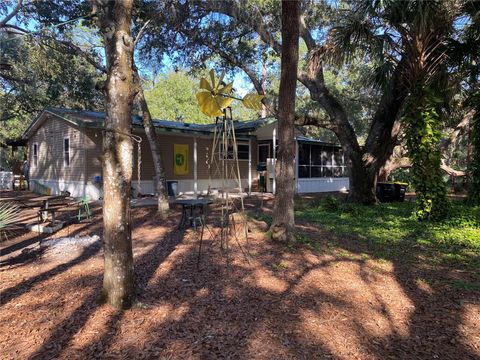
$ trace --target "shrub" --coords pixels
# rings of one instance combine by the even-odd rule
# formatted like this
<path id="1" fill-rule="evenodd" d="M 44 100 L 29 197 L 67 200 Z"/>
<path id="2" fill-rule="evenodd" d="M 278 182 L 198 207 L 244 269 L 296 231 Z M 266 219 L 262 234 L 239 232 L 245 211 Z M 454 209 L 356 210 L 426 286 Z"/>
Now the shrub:
<path id="1" fill-rule="evenodd" d="M 341 202 L 338 198 L 331 195 L 329 195 L 322 199 L 320 203 L 321 203 L 321 207 L 325 209 L 326 210 L 333 211 L 335 212 L 339 210 L 341 206 Z"/>

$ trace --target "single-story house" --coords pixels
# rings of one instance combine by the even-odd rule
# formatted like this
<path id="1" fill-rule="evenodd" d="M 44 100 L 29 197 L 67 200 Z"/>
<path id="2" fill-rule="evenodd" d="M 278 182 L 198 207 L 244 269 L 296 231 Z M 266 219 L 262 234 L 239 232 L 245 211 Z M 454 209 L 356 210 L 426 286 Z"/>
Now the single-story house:
<path id="1" fill-rule="evenodd" d="M 52 108 L 46 108 L 34 119 L 23 135 L 21 140 L 27 142 L 30 167 L 30 183 L 32 189 L 48 187 L 53 195 L 66 190 L 76 197 L 87 196 L 92 199 L 99 199 L 102 195 L 102 144 L 105 113 L 99 112 Z M 211 178 L 208 163 L 211 154 L 214 124 L 193 124 L 173 121 L 153 120 L 160 144 L 163 164 L 167 180 L 176 182 L 178 193 L 193 193 L 204 192 L 209 188 L 219 188 L 223 181 L 218 178 Z M 349 183 L 346 163 L 340 146 L 307 138 L 297 129 L 296 134 L 296 148 L 298 163 L 296 167 L 296 193 L 336 191 L 348 189 Z M 277 124 L 274 118 L 266 118 L 252 121 L 234 122 L 242 187 L 249 192 L 258 190 L 258 173 L 267 170 L 267 190 L 275 192 L 274 161 L 275 157 Z M 154 169 L 149 145 L 139 116 L 132 116 L 132 132 L 141 138 L 141 159 L 140 180 L 135 163 L 132 186 L 141 193 L 152 193 L 154 189 Z M 175 152 L 179 147 L 187 157 L 187 163 L 181 172 L 175 170 Z M 134 160 L 137 161 L 137 147 L 134 145 Z"/>

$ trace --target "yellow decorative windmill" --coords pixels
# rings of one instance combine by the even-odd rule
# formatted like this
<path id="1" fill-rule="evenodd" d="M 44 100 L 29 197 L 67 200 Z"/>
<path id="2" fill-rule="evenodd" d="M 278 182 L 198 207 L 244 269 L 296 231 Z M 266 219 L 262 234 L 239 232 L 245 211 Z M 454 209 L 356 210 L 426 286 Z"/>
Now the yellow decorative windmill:
<path id="1" fill-rule="evenodd" d="M 235 100 L 241 101 L 246 108 L 254 110 L 262 110 L 262 100 L 265 96 L 254 93 L 250 93 L 244 96 L 243 99 L 233 95 L 233 81 L 226 85 L 223 81 L 224 71 L 221 75 L 219 79 L 216 79 L 214 70 L 210 70 L 209 74 L 211 82 L 202 77 L 200 81 L 200 90 L 196 95 L 200 109 L 204 114 L 210 117 L 219 117 L 224 115 L 224 110 Z"/>
<path id="2" fill-rule="evenodd" d="M 229 238 L 233 237 L 244 255 L 246 256 L 237 233 L 239 229 L 243 230 L 241 236 L 248 245 L 248 232 L 247 219 L 245 215 L 243 198 L 244 194 L 239 167 L 235 125 L 229 105 L 235 100 L 241 101 L 246 108 L 261 111 L 263 95 L 250 93 L 241 98 L 234 96 L 233 91 L 233 82 L 227 84 L 223 83 L 224 73 L 217 79 L 213 70 L 209 71 L 210 82 L 205 78 L 201 78 L 199 91 L 196 95 L 201 112 L 210 117 L 215 117 L 215 124 L 212 148 L 208 163 L 209 173 L 209 187 L 208 194 L 212 192 L 214 186 L 218 188 L 221 204 L 220 226 L 221 230 L 219 234 L 221 247 L 226 250 L 228 264 Z M 200 236 L 199 260 L 203 236 L 203 229 Z M 215 185 L 211 179 L 215 179 Z M 204 225 L 202 222 L 202 230 Z"/>

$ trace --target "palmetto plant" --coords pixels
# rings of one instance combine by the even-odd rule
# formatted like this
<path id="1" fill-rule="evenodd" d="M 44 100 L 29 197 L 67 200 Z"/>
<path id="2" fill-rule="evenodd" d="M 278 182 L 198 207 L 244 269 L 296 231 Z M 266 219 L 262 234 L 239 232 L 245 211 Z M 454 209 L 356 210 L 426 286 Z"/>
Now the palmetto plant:
<path id="1" fill-rule="evenodd" d="M 387 84 L 396 67 L 401 66 L 403 81 L 407 91 L 421 83 L 432 82 L 434 78 L 438 79 L 446 59 L 447 41 L 453 29 L 454 20 L 459 17 L 462 11 L 459 5 L 461 1 L 449 0 L 410 0 L 406 1 L 390 0 L 357 0 L 345 2 L 350 5 L 341 14 L 336 26 L 332 30 L 330 38 L 329 54 L 331 58 L 337 61 L 348 61 L 351 57 L 360 53 L 374 63 L 375 69 L 372 74 L 372 81 L 381 87 Z"/>
<path id="2" fill-rule="evenodd" d="M 13 225 L 15 225 L 19 218 L 20 209 L 17 205 L 10 203 L 0 203 L 0 240 L 7 235 L 7 231 L 11 229 Z"/>

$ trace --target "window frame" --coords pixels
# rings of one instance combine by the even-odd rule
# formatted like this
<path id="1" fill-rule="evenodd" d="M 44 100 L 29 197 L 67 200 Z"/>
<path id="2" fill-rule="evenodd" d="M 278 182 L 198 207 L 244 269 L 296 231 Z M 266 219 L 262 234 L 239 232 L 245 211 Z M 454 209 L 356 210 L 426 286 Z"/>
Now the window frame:
<path id="1" fill-rule="evenodd" d="M 62 154 L 63 158 L 63 166 L 69 168 L 71 165 L 71 148 L 70 137 L 64 137 L 63 140 L 63 150 Z M 68 140 L 68 151 L 67 150 L 65 144 L 66 146 L 66 140 Z M 68 163 L 67 162 L 67 158 L 66 156 L 68 152 Z"/>
<path id="2" fill-rule="evenodd" d="M 250 150 L 250 144 L 247 142 L 238 142 L 236 143 L 237 151 L 237 157 L 238 161 L 249 161 L 251 148 Z M 233 146 L 229 147 L 226 152 L 223 149 L 223 144 L 221 143 L 220 142 L 219 147 L 218 156 L 219 160 L 222 160 L 222 155 L 224 158 L 224 160 L 232 160 L 234 159 L 234 155 Z M 249 149 L 246 151 L 239 152 L 239 146 L 245 146 Z M 240 153 L 248 155 L 247 156 L 246 158 L 240 158 L 239 155 Z"/>
<path id="3" fill-rule="evenodd" d="M 35 167 L 38 166 L 39 152 L 39 146 L 38 142 L 34 142 L 32 145 L 32 156 L 33 164 Z"/>
<path id="4" fill-rule="evenodd" d="M 237 142 L 237 157 L 239 161 L 248 161 L 250 157 L 250 144 L 246 142 Z M 239 151 L 239 146 L 243 146 L 247 147 L 247 151 Z M 241 154 L 239 153 L 246 154 L 246 158 L 240 158 L 239 154 Z"/>

